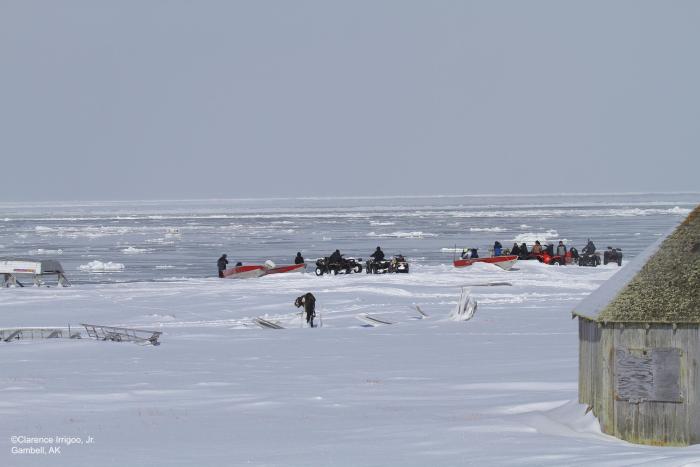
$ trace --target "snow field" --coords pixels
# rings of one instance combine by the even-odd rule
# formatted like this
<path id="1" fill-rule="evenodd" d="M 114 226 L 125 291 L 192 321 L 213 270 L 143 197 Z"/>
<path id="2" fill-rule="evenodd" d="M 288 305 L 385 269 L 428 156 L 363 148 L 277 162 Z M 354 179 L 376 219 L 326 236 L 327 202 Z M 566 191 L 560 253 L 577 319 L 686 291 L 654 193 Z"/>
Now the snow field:
<path id="1" fill-rule="evenodd" d="M 159 347 L 81 339 L 0 343 L 3 361 L 0 377 L 0 465 L 263 465 L 322 466 L 527 465 L 681 465 L 700 461 L 700 448 L 666 449 L 631 445 L 601 434 L 594 419 L 577 401 L 577 324 L 570 315 L 573 305 L 618 271 L 617 265 L 595 268 L 546 266 L 530 260 L 508 272 L 483 263 L 459 270 L 446 266 L 416 266 L 410 275 L 359 275 L 315 277 L 311 274 L 276 275 L 244 280 L 172 278 L 164 282 L 85 285 L 77 287 L 8 289 L 0 291 L 0 327 L 31 326 L 77 326 L 80 322 L 163 330 Z M 18 434 L 41 436 L 55 434 L 95 438 L 96 444 L 67 446 L 60 457 L 11 456 L 9 438 Z M 294 298 L 308 291 L 314 292 L 324 327 L 302 329 L 299 310 L 293 307 Z M 469 322 L 451 322 L 447 315 L 456 306 L 461 286 L 469 286 L 480 307 Z M 256 315 L 279 322 L 288 329 L 267 331 L 251 324 Z M 364 312 L 396 324 L 370 328 L 354 317 Z M 418 304 L 430 317 L 422 319 L 413 306 Z M 482 286 L 496 281 L 513 285 Z"/>

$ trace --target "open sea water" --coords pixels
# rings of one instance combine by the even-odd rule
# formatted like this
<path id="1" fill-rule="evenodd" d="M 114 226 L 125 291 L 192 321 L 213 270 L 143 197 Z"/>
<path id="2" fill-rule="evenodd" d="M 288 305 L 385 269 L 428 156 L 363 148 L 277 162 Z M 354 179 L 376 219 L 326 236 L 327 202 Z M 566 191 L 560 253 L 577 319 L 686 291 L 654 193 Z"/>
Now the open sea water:
<path id="1" fill-rule="evenodd" d="M 227 252 L 230 263 L 259 264 L 269 259 L 278 264 L 290 264 L 299 250 L 310 265 L 315 258 L 328 255 L 338 247 L 344 255 L 365 258 L 379 245 L 388 256 L 399 253 L 407 256 L 413 265 L 451 264 L 455 248 L 474 247 L 485 257 L 496 239 L 509 249 L 514 241 L 532 244 L 537 238 L 543 243 L 563 241 L 580 249 L 590 237 L 600 250 L 610 246 L 622 248 L 626 259 L 634 256 L 680 222 L 700 201 L 700 193 L 650 194 L 583 194 L 368 197 L 103 202 L 0 203 L 0 259 L 58 259 L 72 283 L 88 283 L 167 280 L 216 276 L 216 259 Z M 92 272 L 79 268 L 93 261 L 121 263 L 125 269 L 115 272 Z"/>

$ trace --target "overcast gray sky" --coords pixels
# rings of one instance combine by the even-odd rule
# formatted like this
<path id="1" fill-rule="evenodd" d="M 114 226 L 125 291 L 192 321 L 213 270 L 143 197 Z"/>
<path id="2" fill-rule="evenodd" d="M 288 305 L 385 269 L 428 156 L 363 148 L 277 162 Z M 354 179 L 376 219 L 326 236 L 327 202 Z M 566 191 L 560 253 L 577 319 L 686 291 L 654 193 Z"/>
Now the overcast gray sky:
<path id="1" fill-rule="evenodd" d="M 700 1 L 246 1 L 0 1 L 0 196 L 5 200 L 40 199 L 105 199 L 422 194 L 647 191 L 700 191 Z"/>

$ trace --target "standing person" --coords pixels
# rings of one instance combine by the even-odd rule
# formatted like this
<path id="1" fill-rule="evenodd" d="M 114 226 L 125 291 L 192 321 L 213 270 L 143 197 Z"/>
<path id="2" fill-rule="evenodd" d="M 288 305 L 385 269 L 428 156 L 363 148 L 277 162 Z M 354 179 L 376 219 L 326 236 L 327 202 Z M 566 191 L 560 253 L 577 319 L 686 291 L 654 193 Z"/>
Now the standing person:
<path id="1" fill-rule="evenodd" d="M 562 243 L 564 242 L 560 240 L 558 243 L 557 250 L 557 255 L 562 257 L 563 259 L 566 255 L 567 251 L 566 246 Z"/>
<path id="2" fill-rule="evenodd" d="M 384 253 L 379 246 L 378 246 L 375 251 L 370 257 L 374 258 L 375 261 L 379 262 L 384 260 L 385 259 L 385 255 Z"/>
<path id="3" fill-rule="evenodd" d="M 295 265 L 304 263 L 304 259 L 301 254 L 300 252 L 297 252 L 294 262 Z"/>
<path id="4" fill-rule="evenodd" d="M 295 303 L 296 308 L 303 306 L 306 314 L 306 321 L 311 328 L 315 327 L 313 322 L 315 315 L 315 304 L 316 300 L 313 294 L 309 292 L 301 296 L 296 298 Z"/>
<path id="5" fill-rule="evenodd" d="M 224 271 L 226 268 L 228 263 L 227 256 L 226 254 L 222 254 L 222 256 L 218 259 L 217 263 L 218 273 L 218 277 L 220 278 L 224 278 Z"/>
<path id="6" fill-rule="evenodd" d="M 533 254 L 541 254 L 542 252 L 542 247 L 539 241 L 540 240 L 536 240 L 535 245 L 534 244 L 531 250 L 532 255 Z"/>
<path id="7" fill-rule="evenodd" d="M 493 255 L 496 256 L 501 256 L 502 250 L 502 245 L 499 241 L 495 241 L 493 249 Z"/>

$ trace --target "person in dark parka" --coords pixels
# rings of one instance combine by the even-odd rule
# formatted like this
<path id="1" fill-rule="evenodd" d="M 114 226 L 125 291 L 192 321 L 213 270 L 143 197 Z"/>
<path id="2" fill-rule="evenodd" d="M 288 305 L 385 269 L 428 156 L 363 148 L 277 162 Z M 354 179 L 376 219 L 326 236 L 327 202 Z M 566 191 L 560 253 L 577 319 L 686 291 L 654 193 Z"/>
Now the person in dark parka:
<path id="1" fill-rule="evenodd" d="M 302 264 L 304 263 L 304 259 L 299 251 L 297 254 L 294 261 L 294 264 Z"/>
<path id="2" fill-rule="evenodd" d="M 339 250 L 337 248 L 331 255 L 329 258 L 329 263 L 341 263 L 342 261 L 342 256 Z"/>
<path id="3" fill-rule="evenodd" d="M 517 243 L 514 243 L 510 253 L 512 255 L 519 256 L 520 254 L 520 249 Z"/>
<path id="4" fill-rule="evenodd" d="M 315 315 L 315 304 L 316 300 L 313 294 L 309 292 L 301 296 L 296 298 L 295 302 L 295 306 L 298 308 L 303 306 L 306 314 L 306 321 L 311 328 L 315 327 L 313 322 Z"/>
<path id="5" fill-rule="evenodd" d="M 380 262 L 378 261 L 382 261 L 386 258 L 384 253 L 379 246 L 378 246 L 375 251 L 370 257 L 374 258 L 375 261 Z"/>
<path id="6" fill-rule="evenodd" d="M 527 259 L 529 254 L 526 243 L 523 242 L 520 246 L 520 259 Z"/>
<path id="7" fill-rule="evenodd" d="M 223 271 L 227 268 L 228 263 L 227 256 L 228 255 L 224 254 L 217 261 L 218 275 L 219 279 L 224 277 Z"/>

